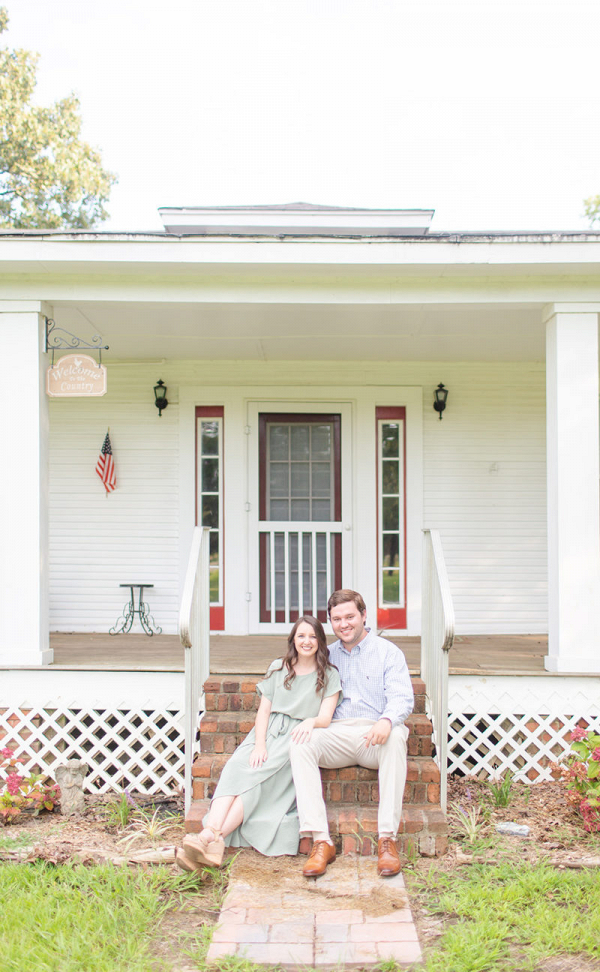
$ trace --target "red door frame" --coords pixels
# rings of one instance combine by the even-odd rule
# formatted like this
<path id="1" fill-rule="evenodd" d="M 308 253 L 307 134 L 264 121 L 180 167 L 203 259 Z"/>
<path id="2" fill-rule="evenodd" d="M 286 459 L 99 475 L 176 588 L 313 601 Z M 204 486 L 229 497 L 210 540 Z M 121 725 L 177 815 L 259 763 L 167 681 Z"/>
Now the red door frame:
<path id="1" fill-rule="evenodd" d="M 221 572 L 223 597 L 222 605 L 210 605 L 210 631 L 223 631 L 225 627 L 225 583 L 224 560 L 224 535 L 225 531 L 224 512 L 225 503 L 224 498 L 224 406 L 196 406 L 195 411 L 195 519 L 196 525 L 202 525 L 198 523 L 199 516 L 198 501 L 200 482 L 199 483 L 198 418 L 221 418 L 221 454 L 222 458 L 221 467 L 222 481 L 220 485 L 220 491 L 223 499 L 220 510 L 222 519 L 220 526 L 221 540 L 219 551 L 219 568 Z"/>
<path id="2" fill-rule="evenodd" d="M 376 462 L 376 490 L 377 524 L 376 542 L 377 558 L 377 625 L 379 630 L 388 629 L 406 629 L 407 625 L 407 553 L 406 530 L 407 526 L 406 507 L 406 410 L 405 406 L 376 407 L 375 434 L 377 447 Z M 379 479 L 380 457 L 379 421 L 402 421 L 403 429 L 402 443 L 403 473 L 403 518 L 404 526 L 403 530 L 404 584 L 404 608 L 387 608 L 379 605 L 380 591 L 380 556 L 379 537 L 380 525 L 379 496 L 380 484 Z"/>

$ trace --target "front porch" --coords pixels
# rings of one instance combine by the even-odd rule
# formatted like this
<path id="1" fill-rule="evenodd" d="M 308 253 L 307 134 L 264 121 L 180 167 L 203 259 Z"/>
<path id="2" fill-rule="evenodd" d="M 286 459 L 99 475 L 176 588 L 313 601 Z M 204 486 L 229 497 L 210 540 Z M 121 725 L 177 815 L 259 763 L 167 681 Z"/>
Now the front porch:
<path id="1" fill-rule="evenodd" d="M 49 640 L 55 658 L 47 670 L 167 672 L 184 672 L 184 650 L 177 635 L 163 635 L 150 637 L 135 633 L 114 637 L 100 633 L 52 633 Z M 544 667 L 544 657 L 547 653 L 547 635 L 457 635 L 450 656 L 450 675 L 471 676 L 536 676 L 559 677 L 556 673 L 548 673 Z M 214 674 L 263 674 L 272 660 L 284 651 L 285 639 L 278 635 L 236 636 L 212 635 L 210 646 L 210 671 Z M 404 652 L 411 675 L 418 675 L 420 671 L 420 637 L 389 637 Z"/>

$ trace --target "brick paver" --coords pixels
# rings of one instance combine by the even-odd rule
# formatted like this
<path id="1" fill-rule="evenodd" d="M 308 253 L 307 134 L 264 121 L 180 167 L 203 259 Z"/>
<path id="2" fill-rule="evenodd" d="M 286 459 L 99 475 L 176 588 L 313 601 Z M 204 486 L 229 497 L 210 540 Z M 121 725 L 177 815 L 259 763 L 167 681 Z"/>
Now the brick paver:
<path id="1" fill-rule="evenodd" d="M 207 957 L 209 964 L 230 956 L 246 959 L 256 964 L 281 966 L 288 969 L 315 968 L 320 970 L 364 967 L 393 959 L 399 966 L 409 966 L 422 958 L 402 875 L 382 879 L 376 873 L 376 861 L 371 857 L 346 857 L 337 859 L 322 878 L 306 880 L 301 874 L 303 858 L 266 859 L 252 851 L 243 851 L 233 863 L 229 887 Z"/>

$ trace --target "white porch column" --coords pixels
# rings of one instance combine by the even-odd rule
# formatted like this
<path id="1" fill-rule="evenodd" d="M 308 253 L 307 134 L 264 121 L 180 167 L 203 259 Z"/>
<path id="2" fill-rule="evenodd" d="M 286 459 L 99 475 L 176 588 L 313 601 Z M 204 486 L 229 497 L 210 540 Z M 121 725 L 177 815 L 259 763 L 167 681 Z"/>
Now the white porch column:
<path id="1" fill-rule="evenodd" d="M 49 646 L 48 601 L 48 409 L 45 391 L 44 308 L 40 301 L 0 301 L 0 344 L 3 358 L 2 441 L 3 470 L 0 479 L 0 664 L 13 666 L 49 664 L 53 661 Z"/>
<path id="2" fill-rule="evenodd" d="M 600 582 L 599 445 L 598 304 L 554 304 L 546 307 L 547 443 L 549 602 L 549 653 L 545 660 L 546 669 L 553 672 L 600 673 Z"/>

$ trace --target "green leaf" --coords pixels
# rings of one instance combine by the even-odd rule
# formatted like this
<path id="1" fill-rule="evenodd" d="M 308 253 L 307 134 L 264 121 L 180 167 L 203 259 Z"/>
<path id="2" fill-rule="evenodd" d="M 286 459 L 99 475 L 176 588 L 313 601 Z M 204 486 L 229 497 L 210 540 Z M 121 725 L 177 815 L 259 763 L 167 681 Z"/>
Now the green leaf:
<path id="1" fill-rule="evenodd" d="M 600 763 L 596 761 L 591 761 L 588 766 L 588 770 L 587 773 L 588 779 L 593 779 L 597 778 L 600 773 Z"/>
<path id="2" fill-rule="evenodd" d="M 586 745 L 583 742 L 577 741 L 571 743 L 571 749 L 578 754 L 586 758 L 588 755 L 588 750 Z"/>
<path id="3" fill-rule="evenodd" d="M 79 101 L 72 93 L 46 108 L 34 102 L 38 56 L 30 51 L 2 48 L 0 56 L 0 227 L 23 228 L 88 228 L 109 216 L 105 208 L 115 176 L 103 168 L 100 153 L 81 139 L 82 122 Z M 0 34 L 7 28 L 6 8 L 0 7 Z"/>

